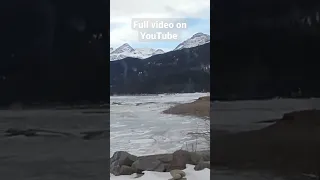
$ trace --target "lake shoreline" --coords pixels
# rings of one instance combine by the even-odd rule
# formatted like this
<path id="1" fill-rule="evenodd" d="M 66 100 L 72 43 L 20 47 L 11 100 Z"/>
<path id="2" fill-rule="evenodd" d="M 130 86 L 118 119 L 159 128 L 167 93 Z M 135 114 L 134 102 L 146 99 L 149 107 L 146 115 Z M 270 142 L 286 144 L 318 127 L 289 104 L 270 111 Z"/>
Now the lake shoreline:
<path id="1" fill-rule="evenodd" d="M 201 118 L 206 118 L 207 120 L 210 116 L 210 96 L 203 96 L 192 102 L 188 103 L 179 104 L 169 108 L 163 111 L 164 114 L 170 114 L 186 116 L 193 116 Z"/>

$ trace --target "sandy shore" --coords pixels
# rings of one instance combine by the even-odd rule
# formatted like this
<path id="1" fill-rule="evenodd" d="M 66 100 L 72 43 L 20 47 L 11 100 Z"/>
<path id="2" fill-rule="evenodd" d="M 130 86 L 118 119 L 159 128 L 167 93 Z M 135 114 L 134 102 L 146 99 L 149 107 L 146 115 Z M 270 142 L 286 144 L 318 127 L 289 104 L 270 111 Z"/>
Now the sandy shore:
<path id="1" fill-rule="evenodd" d="M 182 115 L 191 116 L 195 116 L 203 118 L 205 118 L 209 117 L 210 113 L 210 96 L 203 96 L 205 97 L 201 97 L 195 101 L 190 103 L 180 104 L 172 107 L 164 111 L 163 112 L 163 113 L 170 114 Z"/>

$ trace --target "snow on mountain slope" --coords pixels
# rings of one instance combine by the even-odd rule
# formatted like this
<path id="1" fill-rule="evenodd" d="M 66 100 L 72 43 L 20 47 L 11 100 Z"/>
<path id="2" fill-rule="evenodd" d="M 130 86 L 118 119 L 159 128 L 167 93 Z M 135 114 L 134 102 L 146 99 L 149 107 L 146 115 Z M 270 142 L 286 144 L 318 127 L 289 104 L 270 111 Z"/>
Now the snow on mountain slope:
<path id="1" fill-rule="evenodd" d="M 210 35 L 209 35 L 202 33 L 197 33 L 195 34 L 190 38 L 179 44 L 174 50 L 178 50 L 186 48 L 190 48 L 202 45 L 210 42 Z"/>
<path id="2" fill-rule="evenodd" d="M 110 47 L 110 61 L 118 60 L 123 59 L 127 57 L 129 57 L 141 59 L 145 59 L 157 54 L 161 54 L 165 53 L 162 49 L 144 48 L 137 48 L 135 49 L 131 47 L 128 43 L 123 44 L 123 45 L 116 49 Z M 190 48 L 202 45 L 210 42 L 210 35 L 209 35 L 202 33 L 196 33 L 190 38 L 179 44 L 174 50 L 178 50 L 186 48 Z"/>
<path id="3" fill-rule="evenodd" d="M 160 49 L 156 49 L 158 50 L 151 48 L 136 48 L 134 52 L 132 53 L 137 54 L 141 54 L 141 56 L 149 56 L 149 57 L 157 54 L 161 54 L 165 52 L 164 51 Z"/>
<path id="4" fill-rule="evenodd" d="M 111 52 L 111 54 L 117 54 L 126 53 L 134 51 L 134 49 L 128 44 L 126 43 L 124 44 L 118 48 Z"/>
<path id="5" fill-rule="evenodd" d="M 110 58 L 111 61 L 123 59 L 127 57 L 131 57 L 135 58 L 144 59 L 152 56 L 157 54 L 161 54 L 165 52 L 164 51 L 160 49 L 144 48 L 135 48 L 137 49 L 132 48 L 129 44 L 126 43 L 114 50 L 113 49 L 112 51 L 110 47 Z"/>

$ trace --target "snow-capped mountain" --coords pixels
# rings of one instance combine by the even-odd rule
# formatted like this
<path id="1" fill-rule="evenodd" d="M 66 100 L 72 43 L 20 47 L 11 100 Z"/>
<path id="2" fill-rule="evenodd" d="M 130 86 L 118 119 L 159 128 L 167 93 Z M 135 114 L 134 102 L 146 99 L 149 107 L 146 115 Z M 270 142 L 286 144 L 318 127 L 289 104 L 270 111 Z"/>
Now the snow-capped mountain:
<path id="1" fill-rule="evenodd" d="M 126 43 L 116 49 L 110 47 L 110 59 L 111 61 L 123 59 L 127 57 L 139 58 L 140 59 L 145 59 L 157 54 L 161 54 L 165 53 L 162 49 L 144 48 L 137 48 L 135 49 L 131 47 L 128 43 Z M 190 38 L 179 44 L 173 51 L 182 49 L 186 48 L 190 48 L 202 45 L 210 42 L 210 35 L 209 35 L 202 33 L 196 33 Z"/>
<path id="2" fill-rule="evenodd" d="M 178 50 L 186 48 L 190 48 L 202 45 L 210 42 L 210 35 L 205 34 L 200 32 L 195 34 L 190 38 L 179 44 L 174 50 Z"/>
<path id="3" fill-rule="evenodd" d="M 124 44 L 118 48 L 111 52 L 111 54 L 118 54 L 130 52 L 134 51 L 134 49 L 127 43 Z"/>
<path id="4" fill-rule="evenodd" d="M 110 59 L 111 61 L 123 59 L 127 57 L 131 57 L 135 58 L 144 59 L 153 56 L 153 55 L 160 54 L 164 53 L 164 51 L 160 49 L 146 48 L 135 48 L 137 49 L 132 48 L 129 44 L 126 43 L 114 50 L 112 49 L 114 48 L 110 48 Z"/>

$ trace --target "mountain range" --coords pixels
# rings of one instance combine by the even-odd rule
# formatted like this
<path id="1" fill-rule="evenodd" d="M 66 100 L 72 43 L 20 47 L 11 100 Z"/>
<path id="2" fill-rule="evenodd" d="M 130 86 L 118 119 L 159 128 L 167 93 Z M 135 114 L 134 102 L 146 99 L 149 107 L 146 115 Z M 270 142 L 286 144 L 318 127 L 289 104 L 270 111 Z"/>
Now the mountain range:
<path id="1" fill-rule="evenodd" d="M 210 91 L 210 42 L 201 45 L 189 48 L 184 48 L 157 55 L 144 59 L 130 57 L 110 62 L 110 94 L 153 94 L 166 93 L 197 92 L 203 91 L 206 92 Z"/>
<path id="2" fill-rule="evenodd" d="M 158 54 L 162 54 L 166 52 L 165 51 L 161 49 L 145 48 L 135 48 L 131 47 L 128 43 L 126 43 L 115 49 L 112 47 L 110 47 L 110 61 L 113 61 L 123 59 L 129 57 L 141 59 L 145 59 Z M 193 35 L 193 36 L 179 44 L 173 51 L 179 50 L 187 48 L 190 48 L 205 44 L 210 42 L 210 35 L 208 35 L 200 32 Z"/>

